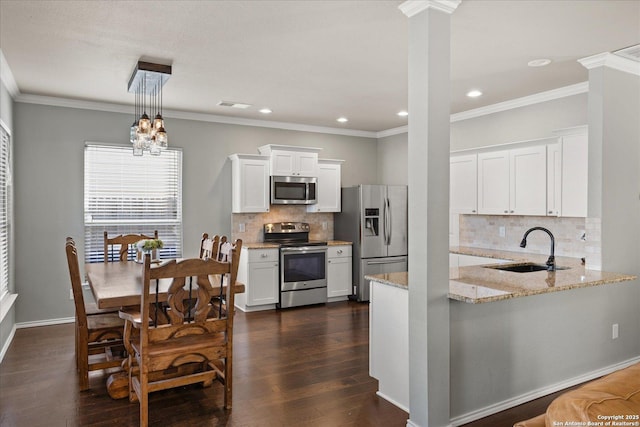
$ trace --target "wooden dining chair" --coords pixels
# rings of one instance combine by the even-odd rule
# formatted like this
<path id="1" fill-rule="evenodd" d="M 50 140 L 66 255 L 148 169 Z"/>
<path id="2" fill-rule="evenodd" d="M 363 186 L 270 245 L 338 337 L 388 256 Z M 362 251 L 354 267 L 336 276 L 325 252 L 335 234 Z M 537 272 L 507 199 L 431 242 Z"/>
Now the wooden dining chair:
<path id="1" fill-rule="evenodd" d="M 88 315 L 85 306 L 78 260 L 77 250 L 73 238 L 67 237 L 65 247 L 75 307 L 75 335 L 76 339 L 75 343 L 76 365 L 79 376 L 80 389 L 85 390 L 89 388 L 88 377 L 88 371 L 105 369 L 120 366 L 122 361 L 124 321 L 120 319 L 117 312 L 109 313 L 97 313 L 93 315 Z"/>
<path id="2" fill-rule="evenodd" d="M 133 246 L 141 240 L 150 239 L 158 239 L 158 232 L 156 229 L 153 236 L 150 236 L 142 234 L 132 234 L 120 235 L 109 238 L 107 230 L 104 233 L 104 262 L 114 261 L 118 260 L 124 262 L 128 260 L 129 254 L 137 253 L 137 249 Z M 154 249 L 153 253 L 153 257 L 156 258 L 156 253 Z M 118 254 L 116 257 L 115 252 L 117 246 Z"/>
<path id="3" fill-rule="evenodd" d="M 215 235 L 210 239 L 208 233 L 203 233 L 200 246 L 199 258 L 204 260 L 208 259 L 212 259 L 217 260 L 217 253 L 218 255 L 220 237 L 217 235 Z"/>
<path id="4" fill-rule="evenodd" d="M 223 263 L 212 259 L 205 260 L 197 258 L 177 261 L 173 260 L 151 267 L 150 257 L 145 257 L 143 280 L 143 290 L 139 315 L 134 316 L 122 311 L 121 315 L 137 333 L 124 335 L 129 338 L 128 346 L 131 350 L 128 363 L 130 401 L 140 401 L 140 426 L 148 426 L 149 394 L 155 391 L 198 383 L 208 384 L 218 379 L 224 386 L 224 407 L 228 409 L 232 407 L 233 306 L 238 263 L 242 241 L 237 239 L 230 262 Z M 213 289 L 209 280 L 202 280 L 214 275 L 227 275 L 226 297 L 229 306 L 222 317 L 209 317 L 211 296 Z M 171 280 L 167 298 L 169 323 L 163 324 L 155 321 L 150 310 L 156 299 L 156 288 L 160 280 Z"/>

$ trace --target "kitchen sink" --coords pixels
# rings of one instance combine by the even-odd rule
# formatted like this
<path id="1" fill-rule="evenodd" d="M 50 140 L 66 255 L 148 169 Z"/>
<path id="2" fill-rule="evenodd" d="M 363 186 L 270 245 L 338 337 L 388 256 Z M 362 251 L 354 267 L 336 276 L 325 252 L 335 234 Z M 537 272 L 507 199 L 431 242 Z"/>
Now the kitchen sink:
<path id="1" fill-rule="evenodd" d="M 526 263 L 522 263 L 520 264 L 499 265 L 489 266 L 485 266 L 485 268 L 489 268 L 506 271 L 521 273 L 533 272 L 547 270 L 548 266 L 544 264 Z M 570 268 L 568 267 L 560 267 L 556 266 L 556 270 L 562 270 Z"/>

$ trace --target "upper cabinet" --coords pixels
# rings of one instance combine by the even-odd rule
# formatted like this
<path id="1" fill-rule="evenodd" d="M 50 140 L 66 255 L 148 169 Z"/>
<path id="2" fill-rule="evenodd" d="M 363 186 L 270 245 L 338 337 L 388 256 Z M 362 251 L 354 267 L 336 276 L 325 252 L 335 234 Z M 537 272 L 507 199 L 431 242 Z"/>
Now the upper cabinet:
<path id="1" fill-rule="evenodd" d="M 234 154 L 229 157 L 232 163 L 232 213 L 246 213 L 269 212 L 270 203 L 269 196 L 269 158 L 265 156 L 241 154 Z"/>
<path id="2" fill-rule="evenodd" d="M 318 161 L 317 203 L 306 207 L 308 212 L 341 212 L 341 164 L 345 161 L 341 160 L 328 160 L 322 159 Z"/>
<path id="3" fill-rule="evenodd" d="M 269 144 L 258 148 L 260 154 L 270 156 L 270 176 L 290 176 L 313 177 L 318 177 L 318 154 L 321 150 L 320 148 L 289 146 Z"/>
<path id="4" fill-rule="evenodd" d="M 477 154 L 469 154 L 465 155 L 452 155 L 450 158 L 450 213 L 473 214 L 477 214 L 477 181 L 478 177 L 477 172 L 477 166 L 478 158 Z"/>
<path id="5" fill-rule="evenodd" d="M 546 215 L 546 145 L 536 146 L 480 153 L 478 155 L 478 210 L 479 214 L 512 215 Z"/>
<path id="6" fill-rule="evenodd" d="M 557 143 L 548 145 L 547 182 L 547 214 L 552 216 L 575 217 L 587 217 L 588 185 L 588 134 L 586 128 L 582 128 L 572 129 L 573 133 L 563 135 Z"/>

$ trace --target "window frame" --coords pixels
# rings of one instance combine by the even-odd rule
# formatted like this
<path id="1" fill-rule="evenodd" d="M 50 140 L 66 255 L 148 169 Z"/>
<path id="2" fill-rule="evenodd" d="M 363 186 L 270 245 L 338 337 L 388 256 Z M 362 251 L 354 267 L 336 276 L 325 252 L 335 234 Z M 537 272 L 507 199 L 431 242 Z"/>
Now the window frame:
<path id="1" fill-rule="evenodd" d="M 84 254 L 85 262 L 103 262 L 103 235 L 106 230 L 110 237 L 120 234 L 137 233 L 152 235 L 154 230 L 158 230 L 160 239 L 165 243 L 165 248 L 159 252 L 161 258 L 178 258 L 182 256 L 183 244 L 182 185 L 183 179 L 182 150 L 178 148 L 167 148 L 159 157 L 146 154 L 142 157 L 134 156 L 130 146 L 90 142 L 86 142 L 84 149 L 83 196 L 83 219 L 85 250 Z M 125 162 L 131 159 L 131 165 L 118 163 L 113 166 L 125 170 L 139 171 L 139 181 L 135 182 L 147 183 L 166 172 L 166 169 L 149 168 L 153 161 L 170 152 L 175 158 L 171 170 L 175 171 L 175 175 L 170 178 L 175 191 L 174 209 L 152 210 L 156 214 L 172 212 L 176 217 L 151 218 L 146 217 L 113 218 L 114 212 L 103 211 L 99 216 L 113 216 L 109 219 L 101 218 L 95 220 L 96 190 L 96 182 L 100 180 L 97 174 L 101 171 L 91 170 L 92 155 L 101 151 L 105 153 L 110 152 L 121 161 Z M 124 179 L 121 172 L 115 172 L 110 178 L 118 179 L 116 175 L 121 174 L 119 182 L 114 185 L 110 194 L 131 201 L 122 193 L 118 193 L 118 188 L 127 188 L 123 184 L 131 184 L 131 178 L 128 173 Z M 145 199 L 133 205 L 139 213 L 146 204 Z M 146 162 L 144 168 L 136 169 L 135 164 Z M 158 162 L 158 167 L 168 164 L 164 158 L 162 162 Z M 129 259 L 134 259 L 134 254 L 130 253 Z M 115 207 L 125 204 L 121 202 Z"/>

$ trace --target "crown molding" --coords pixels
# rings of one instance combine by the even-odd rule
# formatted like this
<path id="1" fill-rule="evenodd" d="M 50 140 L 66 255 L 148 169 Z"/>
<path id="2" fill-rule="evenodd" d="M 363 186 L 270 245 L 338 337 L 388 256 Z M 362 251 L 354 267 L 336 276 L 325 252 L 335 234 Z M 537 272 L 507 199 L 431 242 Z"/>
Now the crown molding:
<path id="1" fill-rule="evenodd" d="M 599 54 L 580 59 L 577 61 L 582 65 L 589 70 L 599 67 L 607 67 L 640 76 L 640 62 L 635 61 L 624 57 L 607 52 Z"/>
<path id="2" fill-rule="evenodd" d="M 486 106 L 449 115 L 451 124 L 452 123 L 517 108 L 571 96 L 588 92 L 589 86 L 587 81 L 580 83 L 536 94 Z M 408 126 L 393 128 L 377 132 L 375 137 L 381 138 L 408 132 Z"/>
<path id="3" fill-rule="evenodd" d="M 243 118 L 228 116 L 163 109 L 163 117 L 169 118 L 238 125 L 318 133 L 369 138 L 377 138 L 377 133 L 373 131 L 356 130 L 282 122 Z M 133 110 L 133 106 L 120 104 L 72 99 L 28 94 L 21 94 L 15 98 L 16 102 L 41 105 L 119 113 L 131 115 Z"/>
<path id="4" fill-rule="evenodd" d="M 398 127 L 385 130 L 377 132 L 376 134 L 376 138 L 382 138 L 395 135 L 406 133 L 408 132 L 408 125 Z"/>
<path id="5" fill-rule="evenodd" d="M 450 14 L 454 12 L 461 2 L 461 0 L 407 0 L 398 6 L 401 11 L 409 18 L 429 8 Z"/>
<path id="6" fill-rule="evenodd" d="M 5 57 L 1 49 L 0 50 L 0 78 L 2 82 L 6 87 L 11 96 L 15 99 L 20 93 L 19 89 L 15 80 L 13 74 Z"/>
<path id="7" fill-rule="evenodd" d="M 589 87 L 588 82 L 584 82 L 576 84 L 535 94 L 498 103 L 478 108 L 457 113 L 451 115 L 451 123 L 491 114 L 517 108 L 536 104 L 588 92 Z"/>

